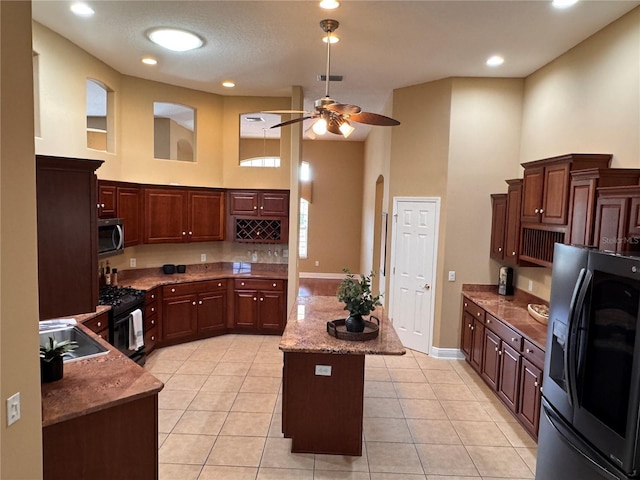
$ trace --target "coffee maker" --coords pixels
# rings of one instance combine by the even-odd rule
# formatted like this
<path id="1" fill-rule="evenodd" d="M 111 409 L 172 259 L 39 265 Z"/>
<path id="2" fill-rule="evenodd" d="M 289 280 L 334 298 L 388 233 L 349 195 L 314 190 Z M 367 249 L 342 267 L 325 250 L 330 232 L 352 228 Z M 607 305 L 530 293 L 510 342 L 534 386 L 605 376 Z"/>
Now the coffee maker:
<path id="1" fill-rule="evenodd" d="M 513 268 L 506 266 L 501 266 L 499 272 L 499 276 L 498 293 L 501 295 L 514 295 L 513 276 Z"/>

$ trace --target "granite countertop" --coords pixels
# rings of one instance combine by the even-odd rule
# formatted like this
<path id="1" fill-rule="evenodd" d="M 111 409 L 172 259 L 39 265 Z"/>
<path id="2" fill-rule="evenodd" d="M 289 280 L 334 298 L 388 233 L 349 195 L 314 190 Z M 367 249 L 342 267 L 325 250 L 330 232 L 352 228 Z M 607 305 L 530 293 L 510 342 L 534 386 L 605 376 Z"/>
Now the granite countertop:
<path id="1" fill-rule="evenodd" d="M 344 305 L 334 296 L 315 296 L 313 297 L 299 297 L 288 319 L 279 347 L 283 352 L 342 354 L 362 355 L 366 354 L 381 355 L 404 355 L 406 351 L 396 333 L 383 308 L 379 307 L 372 313 L 380 319 L 380 330 L 377 338 L 367 341 L 351 341 L 338 339 L 329 335 L 326 328 L 327 321 L 345 318 L 347 313 L 344 309 Z"/>
<path id="2" fill-rule="evenodd" d="M 163 383 L 84 326 L 80 325 L 80 328 L 101 344 L 109 349 L 109 353 L 105 355 L 64 363 L 64 378 L 55 382 L 41 384 L 42 423 L 44 427 L 102 410 L 140 398 L 155 394 L 164 388 Z M 101 314 L 110 308 L 99 307 L 96 312 L 73 316 L 80 323 Z"/>
<path id="3" fill-rule="evenodd" d="M 539 322 L 529 315 L 527 308 L 528 303 L 548 305 L 548 302 L 522 290 L 516 289 L 513 296 L 504 296 L 498 294 L 496 285 L 477 285 L 463 284 L 462 289 L 462 294 L 481 307 L 487 312 L 510 326 L 519 333 L 531 341 L 542 350 L 546 350 L 547 325 Z"/>
<path id="4" fill-rule="evenodd" d="M 158 286 L 182 283 L 229 278 L 263 278 L 288 280 L 288 264 L 256 264 L 236 262 L 221 262 L 215 263 L 188 265 L 185 273 L 163 274 L 162 267 L 121 271 L 118 275 L 118 286 L 128 286 L 142 290 L 150 290 Z"/>

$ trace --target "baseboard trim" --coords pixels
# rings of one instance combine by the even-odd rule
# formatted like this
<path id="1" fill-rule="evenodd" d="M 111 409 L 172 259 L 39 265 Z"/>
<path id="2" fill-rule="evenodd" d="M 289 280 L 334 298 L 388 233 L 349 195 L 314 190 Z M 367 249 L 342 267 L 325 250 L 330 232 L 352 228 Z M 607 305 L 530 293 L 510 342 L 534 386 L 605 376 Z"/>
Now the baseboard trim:
<path id="1" fill-rule="evenodd" d="M 431 351 L 431 356 L 435 358 L 444 359 L 451 359 L 462 360 L 465 358 L 463 353 L 459 349 L 455 348 L 441 348 L 432 346 Z"/>
<path id="2" fill-rule="evenodd" d="M 334 279 L 341 280 L 345 277 L 345 273 L 327 273 L 305 272 L 299 272 L 299 278 L 325 279 Z"/>

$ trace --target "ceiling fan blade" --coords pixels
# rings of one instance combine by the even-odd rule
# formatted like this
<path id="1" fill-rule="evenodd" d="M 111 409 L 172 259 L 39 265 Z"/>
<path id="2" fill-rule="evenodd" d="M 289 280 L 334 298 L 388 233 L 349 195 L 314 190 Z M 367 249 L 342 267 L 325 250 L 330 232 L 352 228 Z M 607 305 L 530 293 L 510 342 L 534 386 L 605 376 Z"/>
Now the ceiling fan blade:
<path id="1" fill-rule="evenodd" d="M 316 118 L 317 116 L 318 115 L 314 115 L 312 116 L 302 117 L 290 120 L 274 125 L 270 127 L 271 129 L 280 127 L 285 126 L 299 122 L 301 122 L 307 119 Z"/>
<path id="2" fill-rule="evenodd" d="M 383 126 L 393 126 L 400 125 L 400 122 L 392 118 L 377 114 L 369 112 L 360 112 L 360 113 L 349 115 L 348 120 L 360 123 L 372 125 Z"/>
<path id="3" fill-rule="evenodd" d="M 312 112 L 300 110 L 271 110 L 269 111 L 261 111 L 260 113 L 281 114 L 311 114 L 315 112 Z"/>
<path id="4" fill-rule="evenodd" d="M 361 112 L 361 108 L 356 105 L 333 103 L 334 104 L 329 104 L 325 106 L 326 109 L 339 114 L 344 115 L 352 115 L 357 114 Z"/>

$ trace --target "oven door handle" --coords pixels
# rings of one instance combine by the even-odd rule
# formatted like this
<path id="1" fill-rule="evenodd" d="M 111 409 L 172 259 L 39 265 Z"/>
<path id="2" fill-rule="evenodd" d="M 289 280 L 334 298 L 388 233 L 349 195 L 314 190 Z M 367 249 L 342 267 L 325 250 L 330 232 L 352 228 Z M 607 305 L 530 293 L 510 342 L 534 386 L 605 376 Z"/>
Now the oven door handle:
<path id="1" fill-rule="evenodd" d="M 116 251 L 117 250 L 121 250 L 123 248 L 124 238 L 124 229 L 122 225 L 116 225 L 115 228 L 112 233 L 112 241 L 115 246 Z M 116 237 L 117 234 L 117 239 Z"/>

